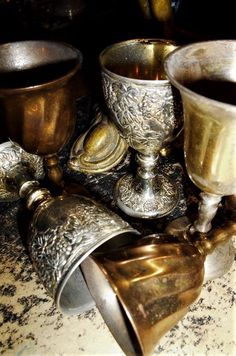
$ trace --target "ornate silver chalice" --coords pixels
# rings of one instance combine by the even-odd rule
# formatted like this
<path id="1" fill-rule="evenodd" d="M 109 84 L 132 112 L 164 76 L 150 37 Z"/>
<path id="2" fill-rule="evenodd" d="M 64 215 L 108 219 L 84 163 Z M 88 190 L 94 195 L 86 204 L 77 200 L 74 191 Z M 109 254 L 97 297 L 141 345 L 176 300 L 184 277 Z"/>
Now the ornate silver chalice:
<path id="1" fill-rule="evenodd" d="M 184 110 L 184 150 L 186 166 L 189 177 L 197 187 L 201 189 L 198 217 L 187 232 L 191 235 L 194 231 L 206 233 L 211 230 L 211 223 L 217 212 L 219 204 L 223 196 L 236 195 L 236 102 L 235 98 L 236 82 L 236 40 L 216 40 L 196 43 L 181 47 L 168 55 L 165 61 L 165 70 L 170 81 L 181 93 Z M 224 265 L 231 266 L 233 259 L 233 253 L 219 260 L 216 249 L 216 254 L 211 263 L 219 266 L 219 270 L 225 271 Z M 168 228 L 173 229 L 175 222 Z M 181 230 L 186 230 L 184 223 Z M 229 249 L 229 245 L 224 248 Z"/>
<path id="2" fill-rule="evenodd" d="M 135 39 L 114 44 L 104 50 L 100 55 L 100 59 L 104 97 L 111 117 L 130 146 L 138 151 L 136 158 L 138 165 L 136 178 L 129 174 L 121 178 L 117 183 L 114 194 L 114 198 L 119 208 L 129 215 L 142 218 L 158 218 L 171 212 L 177 204 L 179 197 L 178 187 L 170 178 L 158 171 L 158 158 L 160 150 L 166 143 L 170 142 L 182 126 L 182 108 L 181 103 L 175 95 L 175 91 L 165 75 L 163 64 L 165 56 L 176 48 L 172 42 L 158 39 Z"/>
<path id="3" fill-rule="evenodd" d="M 25 201 L 26 207 L 34 212 L 30 223 L 28 237 L 28 248 L 35 270 L 48 293 L 53 298 L 58 309 L 66 314 L 78 314 L 93 307 L 94 303 L 80 270 L 80 264 L 91 252 L 109 240 L 115 238 L 115 244 L 125 244 L 139 237 L 139 233 L 126 222 L 102 205 L 87 197 L 70 194 L 53 197 L 47 189 L 40 187 L 38 180 L 43 177 L 44 173 L 42 158 L 25 152 L 21 147 L 9 142 L 0 145 L 0 201 L 10 200 L 21 197 Z"/>

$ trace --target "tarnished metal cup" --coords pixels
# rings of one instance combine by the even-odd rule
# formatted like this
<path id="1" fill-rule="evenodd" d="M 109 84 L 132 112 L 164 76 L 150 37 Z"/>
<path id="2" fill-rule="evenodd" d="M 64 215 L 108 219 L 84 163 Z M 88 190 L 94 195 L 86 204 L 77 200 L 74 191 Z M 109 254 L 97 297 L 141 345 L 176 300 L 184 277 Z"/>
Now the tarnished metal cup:
<path id="1" fill-rule="evenodd" d="M 0 110 L 1 120 L 4 125 L 5 136 L 9 137 L 13 141 L 19 144 L 23 149 L 29 153 L 36 154 L 44 157 L 48 167 L 48 173 L 51 180 L 59 185 L 62 178 L 62 173 L 58 166 L 58 159 L 56 155 L 68 141 L 73 132 L 76 119 L 75 92 L 72 79 L 81 67 L 82 63 L 82 55 L 80 51 L 68 44 L 51 41 L 41 41 L 34 40 L 14 42 L 0 45 Z"/>
<path id="2" fill-rule="evenodd" d="M 205 192 L 215 195 L 231 195 L 236 194 L 236 103 L 235 99 L 236 81 L 236 40 L 218 40 L 214 41 L 201 42 L 181 47 L 169 54 L 165 61 L 165 67 L 167 75 L 172 84 L 180 91 L 184 108 L 184 141 L 185 161 L 189 176 L 198 187 Z"/>
<path id="3" fill-rule="evenodd" d="M 169 214 L 176 206 L 179 199 L 179 190 L 175 182 L 169 177 L 158 171 L 158 159 L 161 148 L 172 140 L 182 128 L 182 107 L 178 92 L 172 86 L 166 77 L 163 64 L 165 56 L 175 49 L 176 45 L 170 41 L 159 39 L 134 39 L 113 44 L 102 51 L 100 55 L 100 60 L 102 75 L 102 83 L 105 101 L 110 115 L 128 144 L 137 151 L 136 158 L 138 165 L 137 173 L 135 177 L 130 174 L 123 176 L 117 183 L 114 193 L 114 198 L 118 206 L 128 215 L 141 218 L 156 218 Z"/>
<path id="4" fill-rule="evenodd" d="M 139 236 L 139 233 L 117 215 L 108 209 L 89 198 L 76 195 L 66 195 L 53 198 L 49 197 L 42 201 L 35 212 L 30 226 L 28 243 L 30 254 L 35 270 L 37 273 L 49 294 L 53 297 L 59 310 L 66 314 L 78 314 L 89 308 L 93 302 L 89 294 L 80 270 L 80 263 L 91 253 L 105 242 L 111 239 L 117 239 L 119 243 L 126 244 Z M 32 199 L 37 196 L 35 194 Z"/>
<path id="5" fill-rule="evenodd" d="M 164 64 L 167 75 L 170 81 L 181 93 L 184 111 L 184 145 L 185 161 L 188 174 L 193 183 L 201 190 L 198 217 L 194 222 L 191 231 L 195 230 L 204 233 L 211 231 L 211 223 L 217 212 L 222 196 L 236 195 L 236 102 L 235 98 L 236 84 L 236 40 L 214 40 L 195 43 L 178 48 L 167 56 Z M 233 262 L 233 254 L 228 252 L 232 244 L 228 242 L 223 257 L 219 259 L 224 247 L 219 247 L 218 253 L 216 249 L 210 260 L 212 265 L 218 264 L 218 268 L 209 269 L 210 274 L 217 277 L 219 271 L 225 271 Z"/>
<path id="6" fill-rule="evenodd" d="M 196 300 L 200 293 L 204 274 L 204 258 L 193 245 L 185 242 L 181 243 L 174 241 L 174 237 L 152 235 L 141 239 L 128 246 L 105 253 L 95 253 L 84 260 L 81 266 L 91 293 L 108 327 L 126 355 L 148 355 L 152 354 L 160 338 L 178 322 L 186 313 L 190 304 Z"/>

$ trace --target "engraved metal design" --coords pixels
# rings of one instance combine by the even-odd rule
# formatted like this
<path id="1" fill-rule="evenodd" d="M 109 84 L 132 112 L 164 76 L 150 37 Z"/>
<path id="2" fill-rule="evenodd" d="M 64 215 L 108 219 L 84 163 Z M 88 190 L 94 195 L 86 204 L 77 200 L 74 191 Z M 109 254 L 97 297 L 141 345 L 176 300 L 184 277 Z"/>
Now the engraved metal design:
<path id="1" fill-rule="evenodd" d="M 21 163 L 26 164 L 30 172 L 36 180 L 44 178 L 43 160 L 39 156 L 27 153 L 19 146 L 11 141 L 9 141 L 0 145 L 0 201 L 10 201 L 19 199 L 18 193 L 7 183 L 7 179 L 11 176 L 10 172 L 17 164 Z"/>
<path id="2" fill-rule="evenodd" d="M 104 96 L 112 117 L 118 126 L 123 136 L 127 141 L 129 145 L 140 152 L 146 153 L 147 151 L 154 152 L 158 151 L 163 144 L 172 140 L 175 135 L 179 132 L 182 126 L 182 106 L 180 100 L 176 100 L 173 96 L 173 89 L 169 82 L 161 83 L 157 81 L 148 86 L 142 83 L 135 83 L 131 80 L 119 79 L 110 75 L 103 71 L 102 76 L 103 88 Z"/>
<path id="3" fill-rule="evenodd" d="M 104 97 L 111 117 L 130 146 L 138 152 L 138 169 L 133 184 L 123 179 L 123 183 L 117 182 L 115 197 L 117 205 L 126 213 L 132 216 L 144 218 L 159 218 L 170 212 L 177 204 L 179 198 L 178 189 L 174 183 L 168 184 L 168 196 L 166 200 L 162 198 L 166 190 L 162 185 L 162 180 L 157 180 L 157 161 L 160 150 L 175 138 L 181 130 L 183 125 L 182 106 L 181 98 L 166 77 L 162 70 L 165 55 L 177 47 L 166 40 L 138 39 L 118 43 L 105 49 L 100 56 L 100 61 L 102 68 L 102 81 Z M 118 192 L 122 185 L 132 185 L 132 193 L 123 199 L 124 193 Z M 140 209 L 140 202 L 145 202 L 144 205 L 148 205 L 149 199 L 149 207 Z M 161 200 L 161 210 L 158 209 Z M 137 200 L 135 204 L 135 194 Z M 170 204 L 171 196 L 173 200 Z"/>
<path id="4" fill-rule="evenodd" d="M 158 181 L 158 185 L 156 185 L 157 191 L 153 193 L 158 193 L 158 200 L 155 195 L 152 196 L 148 195 L 144 196 L 141 182 L 136 183 L 132 175 L 125 175 L 118 181 L 115 192 L 116 197 L 118 206 L 123 210 L 129 215 L 132 214 L 134 215 L 133 211 L 135 211 L 137 216 L 142 217 L 143 215 L 150 217 L 148 218 L 156 217 L 156 211 L 158 211 L 161 216 L 167 215 L 176 205 L 176 200 L 178 200 L 179 192 L 175 188 L 172 182 L 169 178 L 162 174 L 155 177 Z M 159 193 L 159 184 L 161 184 L 161 190 L 159 195 Z"/>
<path id="5" fill-rule="evenodd" d="M 119 216 L 92 200 L 81 196 L 74 195 L 54 198 L 41 205 L 36 211 L 30 227 L 30 233 L 29 248 L 31 257 L 36 270 L 49 294 L 55 297 L 58 288 L 62 281 L 70 271 L 73 266 L 79 266 L 83 259 L 104 242 L 115 236 L 125 232 L 133 232 L 137 233 L 128 223 L 122 220 Z"/>

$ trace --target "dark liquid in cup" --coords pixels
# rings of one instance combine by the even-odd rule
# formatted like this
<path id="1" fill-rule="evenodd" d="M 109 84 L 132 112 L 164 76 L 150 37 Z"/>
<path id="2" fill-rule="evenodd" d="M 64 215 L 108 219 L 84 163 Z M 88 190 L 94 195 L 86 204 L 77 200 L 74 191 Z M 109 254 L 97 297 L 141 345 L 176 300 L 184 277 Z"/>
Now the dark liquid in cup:
<path id="1" fill-rule="evenodd" d="M 223 102 L 229 104 L 236 105 L 236 82 L 208 80 L 203 79 L 201 80 L 196 81 L 189 83 L 185 83 L 185 86 L 196 93 L 217 101 Z"/>
<path id="2" fill-rule="evenodd" d="M 76 60 L 67 60 L 67 61 L 48 64 L 44 65 L 40 65 L 36 67 L 27 69 L 15 70 L 17 69 L 10 70 L 10 69 L 6 72 L 0 72 L 0 89 L 11 89 L 22 88 L 39 85 L 52 81 L 64 76 L 70 72 L 74 68 L 76 64 Z"/>

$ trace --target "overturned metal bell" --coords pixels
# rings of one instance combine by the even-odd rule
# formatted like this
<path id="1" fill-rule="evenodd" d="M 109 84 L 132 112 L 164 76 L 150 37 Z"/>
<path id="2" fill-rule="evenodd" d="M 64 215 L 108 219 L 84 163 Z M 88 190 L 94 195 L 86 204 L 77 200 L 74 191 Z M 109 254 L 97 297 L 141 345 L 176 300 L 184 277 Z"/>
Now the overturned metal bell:
<path id="1" fill-rule="evenodd" d="M 108 327 L 126 355 L 148 355 L 152 354 L 160 338 L 176 324 L 186 313 L 190 304 L 194 302 L 200 293 L 204 272 L 204 258 L 193 245 L 184 242 L 180 243 L 173 237 L 165 235 L 153 235 L 142 239 L 127 247 L 118 249 L 105 253 L 95 253 L 83 261 L 81 266 L 91 293 Z"/>
<path id="2" fill-rule="evenodd" d="M 41 196 L 41 202 L 36 209 L 30 225 L 28 244 L 31 258 L 36 271 L 48 292 L 54 299 L 59 310 L 66 314 L 78 314 L 82 312 L 81 307 L 83 304 L 83 297 L 77 278 L 81 278 L 80 267 L 81 262 L 91 253 L 105 242 L 113 238 L 122 238 L 124 244 L 137 237 L 139 233 L 117 215 L 112 212 L 108 209 L 89 198 L 77 195 L 67 195 L 52 198 L 47 192 L 44 200 Z"/>
<path id="3" fill-rule="evenodd" d="M 32 210 L 33 216 L 30 223 L 28 235 L 28 248 L 34 268 L 48 293 L 53 299 L 58 309 L 65 314 L 79 314 L 90 309 L 94 306 L 94 301 L 90 294 L 80 269 L 81 262 L 99 246 L 111 239 L 115 239 L 113 246 L 130 243 L 134 239 L 139 238 L 140 234 L 126 222 L 117 215 L 102 205 L 87 197 L 76 195 L 64 195 L 53 197 L 46 188 L 41 188 L 38 181 L 43 175 L 42 159 L 26 152 L 17 145 L 8 142 L 0 145 L 0 200 L 4 201 L 19 198 L 23 199 L 28 209 Z"/>

